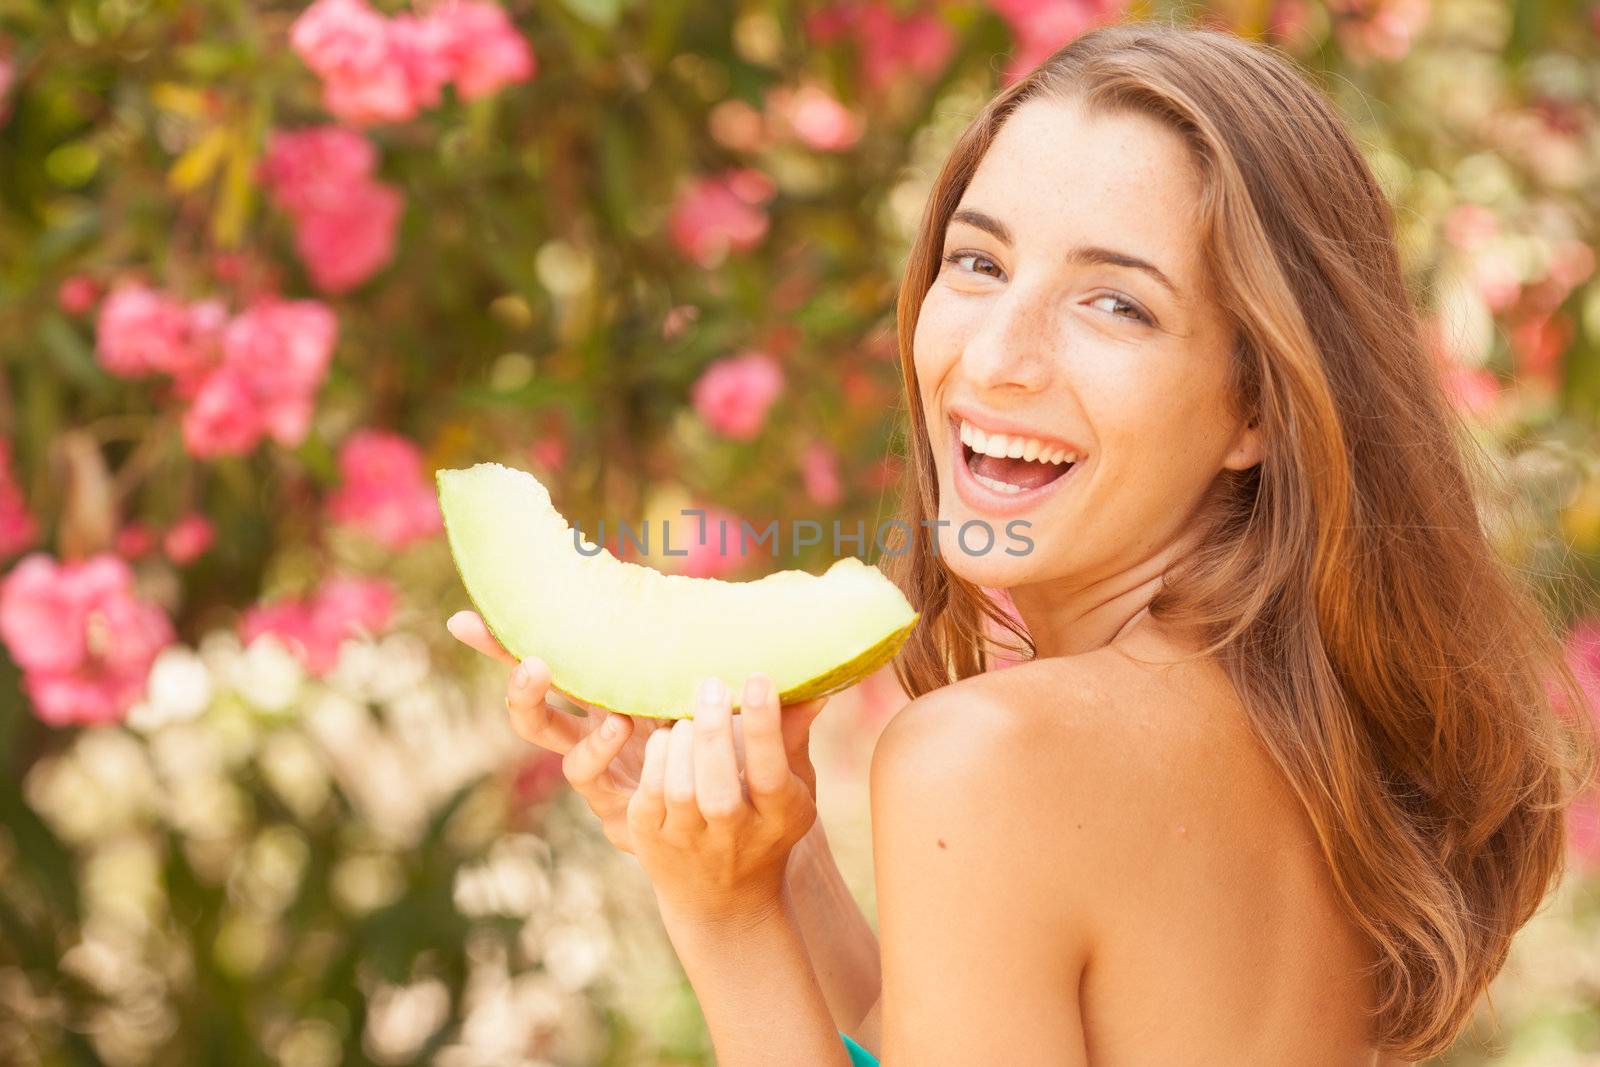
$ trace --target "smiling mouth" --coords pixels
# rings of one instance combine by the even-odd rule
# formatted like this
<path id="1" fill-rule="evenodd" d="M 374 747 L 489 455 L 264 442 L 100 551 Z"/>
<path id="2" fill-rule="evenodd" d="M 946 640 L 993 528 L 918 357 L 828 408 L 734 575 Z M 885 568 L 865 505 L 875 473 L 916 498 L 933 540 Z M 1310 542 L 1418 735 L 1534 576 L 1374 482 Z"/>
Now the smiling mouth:
<path id="1" fill-rule="evenodd" d="M 1007 457 L 1002 458 L 975 452 L 971 446 L 963 445 L 963 457 L 975 481 L 989 489 L 1006 494 L 1016 494 L 1041 488 L 1065 475 L 1072 466 L 1072 462 L 1055 463 Z"/>
<path id="2" fill-rule="evenodd" d="M 975 481 L 993 491 L 1010 495 L 1037 490 L 1064 476 L 1081 457 L 1070 449 L 1031 438 L 997 434 L 989 434 L 957 418 L 962 457 Z"/>

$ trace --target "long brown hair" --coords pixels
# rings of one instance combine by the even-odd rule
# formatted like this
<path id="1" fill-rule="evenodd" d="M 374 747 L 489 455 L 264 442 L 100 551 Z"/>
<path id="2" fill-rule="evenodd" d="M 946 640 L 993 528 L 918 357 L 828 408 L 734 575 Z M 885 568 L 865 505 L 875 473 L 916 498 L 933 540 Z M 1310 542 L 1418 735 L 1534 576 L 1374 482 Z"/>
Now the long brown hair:
<path id="1" fill-rule="evenodd" d="M 1164 582 L 1150 615 L 1199 630 L 1238 690 L 1257 732 L 1309 813 L 1344 905 L 1374 946 L 1375 1042 L 1397 1053 L 1421 1059 L 1449 1045 L 1563 865 L 1564 810 L 1588 766 L 1589 743 L 1558 710 L 1583 707 L 1556 633 L 1532 592 L 1497 554 L 1481 526 L 1463 427 L 1446 400 L 1398 262 L 1389 205 L 1333 107 L 1278 53 L 1222 32 L 1139 22 L 1087 32 L 991 100 L 963 133 L 934 183 L 898 296 L 898 344 L 911 421 L 910 474 L 901 516 L 913 541 L 889 566 L 923 617 L 895 665 L 911 696 L 984 671 L 994 650 L 984 629 L 1003 626 L 1033 653 L 1032 641 L 987 594 L 948 571 L 923 521 L 938 516 L 938 486 L 911 350 L 921 303 L 936 277 L 948 221 L 1003 121 L 1027 99 L 1049 96 L 1153 116 L 1184 137 L 1203 175 L 1202 232 L 1215 295 L 1238 329 L 1232 379 L 1235 401 L 1259 421 L 1268 454 L 1249 471 L 1221 471 L 1201 515 L 1202 547 Z"/>

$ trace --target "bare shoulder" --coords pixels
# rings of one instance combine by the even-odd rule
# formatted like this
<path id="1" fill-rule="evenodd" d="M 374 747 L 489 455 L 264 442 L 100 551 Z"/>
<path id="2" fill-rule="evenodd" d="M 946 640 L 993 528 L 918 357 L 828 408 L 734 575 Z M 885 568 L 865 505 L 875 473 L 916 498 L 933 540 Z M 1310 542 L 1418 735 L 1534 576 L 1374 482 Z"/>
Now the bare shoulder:
<path id="1" fill-rule="evenodd" d="M 910 702 L 887 726 L 873 755 L 871 783 L 875 826 L 882 808 L 906 807 L 953 833 L 983 839 L 988 849 L 1030 856 L 1032 876 L 1052 879 L 1051 891 L 1080 897 L 1120 893 L 1125 879 L 1149 879 L 1151 858 L 1176 838 L 1186 841 L 1181 855 L 1230 852 L 1264 825 L 1298 827 L 1295 802 L 1256 738 L 1232 685 L 1213 660 L 1181 661 L 1182 648 L 1147 630 L 1139 638 L 1085 654 L 1031 662 L 945 686 Z"/>
<path id="2" fill-rule="evenodd" d="M 912 701 L 887 725 L 874 753 L 871 774 L 873 837 L 886 981 L 931 996 L 916 974 L 977 976 L 956 983 L 965 996 L 987 982 L 1042 991 L 1025 1005 L 1037 1019 L 1077 1004 L 1084 1040 L 1096 1062 L 1189 1062 L 1199 1049 L 1233 1050 L 1206 1062 L 1309 1062 L 1307 1033 L 1320 1048 L 1364 1049 L 1370 950 L 1341 904 L 1308 814 L 1258 738 L 1239 696 L 1221 667 L 1142 627 L 1123 642 L 1087 654 L 1036 661 L 949 685 Z M 953 946 L 929 937 L 960 913 L 966 941 Z M 1165 1030 L 1152 1034 L 1152 1018 L 1164 1019 Z"/>

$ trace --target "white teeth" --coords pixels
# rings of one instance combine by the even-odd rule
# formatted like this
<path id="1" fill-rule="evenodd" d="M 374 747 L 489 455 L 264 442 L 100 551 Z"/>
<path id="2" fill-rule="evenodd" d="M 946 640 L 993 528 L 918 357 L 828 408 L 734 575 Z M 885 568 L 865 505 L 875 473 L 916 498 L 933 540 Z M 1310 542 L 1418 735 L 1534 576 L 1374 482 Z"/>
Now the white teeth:
<path id="1" fill-rule="evenodd" d="M 1007 494 L 1015 494 L 1023 491 L 1023 487 L 999 481 L 974 473 L 973 478 L 980 484 L 995 491 Z"/>
<path id="2" fill-rule="evenodd" d="M 962 419 L 959 424 L 959 435 L 962 443 L 977 453 L 1002 458 L 1016 458 L 1053 464 L 1060 464 L 1078 458 L 1075 453 L 1065 447 L 1049 445 L 1038 439 L 1000 434 L 989 434 Z"/>

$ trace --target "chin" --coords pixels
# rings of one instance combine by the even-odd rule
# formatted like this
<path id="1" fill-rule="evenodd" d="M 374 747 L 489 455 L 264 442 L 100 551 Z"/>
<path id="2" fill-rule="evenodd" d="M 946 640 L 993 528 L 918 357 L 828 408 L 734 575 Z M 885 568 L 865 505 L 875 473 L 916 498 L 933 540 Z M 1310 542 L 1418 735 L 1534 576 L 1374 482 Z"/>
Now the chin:
<path id="1" fill-rule="evenodd" d="M 952 525 L 939 530 L 939 553 L 949 571 L 963 580 L 976 585 L 993 588 L 1010 588 L 1028 584 L 1039 579 L 1041 572 L 1040 545 L 1031 530 L 1026 535 L 1031 541 L 1008 537 L 1003 526 L 996 527 L 996 539 L 987 552 L 979 554 L 985 540 L 975 534 L 970 537 L 965 548 L 960 542 L 958 532 L 963 519 L 952 518 Z"/>

